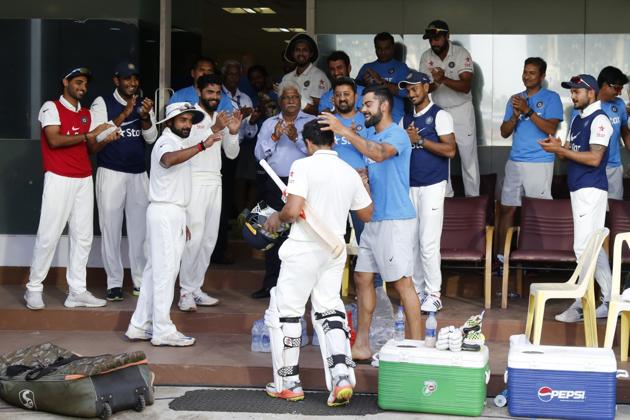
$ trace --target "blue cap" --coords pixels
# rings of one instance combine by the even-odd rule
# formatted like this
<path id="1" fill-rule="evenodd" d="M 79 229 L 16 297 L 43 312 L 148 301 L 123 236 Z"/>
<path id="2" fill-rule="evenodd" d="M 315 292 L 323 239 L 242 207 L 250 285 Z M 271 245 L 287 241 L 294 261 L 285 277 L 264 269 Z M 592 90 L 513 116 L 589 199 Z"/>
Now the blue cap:
<path id="1" fill-rule="evenodd" d="M 592 75 L 586 74 L 581 74 L 576 76 L 571 77 L 570 81 L 562 82 L 561 85 L 563 88 L 570 89 L 581 89 L 594 90 L 596 94 L 599 92 L 599 89 L 597 81 Z"/>
<path id="2" fill-rule="evenodd" d="M 116 76 L 125 78 L 134 75 L 139 75 L 140 73 L 138 66 L 131 62 L 121 62 L 116 66 L 114 74 Z"/>
<path id="3" fill-rule="evenodd" d="M 408 83 L 410 85 L 421 84 L 431 83 L 429 76 L 424 73 L 415 70 L 411 70 L 403 81 L 399 82 L 398 85 L 399 89 L 404 89 Z"/>

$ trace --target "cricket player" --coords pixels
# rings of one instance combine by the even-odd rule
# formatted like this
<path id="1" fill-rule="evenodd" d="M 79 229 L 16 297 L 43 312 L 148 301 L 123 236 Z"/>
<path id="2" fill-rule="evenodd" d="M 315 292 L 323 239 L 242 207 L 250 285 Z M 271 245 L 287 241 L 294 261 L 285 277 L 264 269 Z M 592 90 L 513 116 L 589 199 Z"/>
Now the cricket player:
<path id="1" fill-rule="evenodd" d="M 570 123 L 570 139 L 563 146 L 560 139 L 550 136 L 539 142 L 546 152 L 555 153 L 559 158 L 567 160 L 567 178 L 571 201 L 574 225 L 574 251 L 577 259 L 581 256 L 592 233 L 604 226 L 607 204 L 608 183 L 606 173 L 609 143 L 613 130 L 609 119 L 601 108 L 601 103 L 597 98 L 599 88 L 595 78 L 587 74 L 580 74 L 561 84 L 563 88 L 570 89 L 574 108 L 580 112 Z M 598 255 L 595 277 L 601 289 L 602 303 L 596 310 L 596 318 L 606 318 L 608 313 L 608 302 L 610 298 L 612 277 L 607 255 L 602 247 Z M 583 319 L 581 302 L 577 299 L 568 309 L 554 318 L 562 322 L 577 322 Z"/>
<path id="2" fill-rule="evenodd" d="M 354 209 L 363 221 L 370 221 L 373 207 L 368 193 L 358 173 L 349 165 L 340 159 L 335 151 L 331 150 L 334 140 L 333 132 L 323 131 L 316 120 L 304 125 L 303 138 L 310 156 L 294 161 L 291 167 L 287 189 L 287 201 L 280 213 L 272 213 L 264 227 L 271 232 L 277 231 L 281 223 L 293 223 L 288 239 L 284 242 L 279 251 L 281 267 L 277 285 L 272 289 L 269 307 L 265 313 L 265 323 L 269 327 L 273 366 L 274 382 L 268 384 L 266 390 L 270 396 L 293 401 L 302 400 L 304 396 L 299 377 L 299 358 L 301 330 L 300 318 L 304 313 L 306 304 L 310 296 L 312 305 L 312 321 L 319 340 L 325 370 L 326 382 L 330 395 L 327 402 L 329 406 L 343 405 L 350 401 L 355 383 L 345 309 L 339 293 L 346 256 L 345 250 L 337 257 L 333 257 L 330 250 L 318 239 L 311 226 L 305 226 L 305 222 L 297 223 L 306 201 L 310 204 L 313 213 L 341 238 L 344 234 L 348 212 Z"/>
<path id="3" fill-rule="evenodd" d="M 151 154 L 151 173 L 149 189 L 149 205 L 146 218 L 147 230 L 148 254 L 140 294 L 135 311 L 125 334 L 129 340 L 150 340 L 154 346 L 192 346 L 196 339 L 184 335 L 177 330 L 170 318 L 170 309 L 173 299 L 175 282 L 180 268 L 181 258 L 186 241 L 190 236 L 186 223 L 186 209 L 190 202 L 192 186 L 191 173 L 191 158 L 205 151 L 222 138 L 220 133 L 215 133 L 192 147 L 186 147 L 184 141 L 190 134 L 193 125 L 201 122 L 206 115 L 189 103 L 174 103 L 167 106 L 165 119 L 159 122 L 167 126 L 156 142 Z"/>

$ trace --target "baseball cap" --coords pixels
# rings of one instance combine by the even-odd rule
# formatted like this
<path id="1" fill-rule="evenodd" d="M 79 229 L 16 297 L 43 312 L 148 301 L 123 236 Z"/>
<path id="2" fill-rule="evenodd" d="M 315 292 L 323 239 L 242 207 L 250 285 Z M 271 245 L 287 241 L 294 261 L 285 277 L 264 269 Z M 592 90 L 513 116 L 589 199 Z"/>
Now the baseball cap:
<path id="1" fill-rule="evenodd" d="M 155 124 L 161 124 L 181 114 L 189 112 L 193 113 L 193 124 L 197 124 L 203 120 L 204 114 L 193 106 L 190 102 L 176 102 L 171 104 L 167 105 L 166 110 L 166 115 L 164 119 Z"/>
<path id="2" fill-rule="evenodd" d="M 398 85 L 399 89 L 404 89 L 408 85 L 425 84 L 431 82 L 429 76 L 424 73 L 415 70 L 411 70 L 408 74 L 405 79 L 399 82 Z"/>
<path id="3" fill-rule="evenodd" d="M 570 81 L 566 81 L 561 83 L 561 87 L 568 89 L 578 89 L 583 88 L 589 90 L 594 90 L 597 94 L 599 90 L 597 80 L 591 75 L 585 74 L 582 74 L 571 77 Z"/>
<path id="4" fill-rule="evenodd" d="M 134 75 L 140 75 L 139 67 L 131 62 L 120 62 L 116 67 L 114 73 L 115 76 L 125 78 Z"/>
<path id="5" fill-rule="evenodd" d="M 62 78 L 69 81 L 76 77 L 81 76 L 85 76 L 89 80 L 91 79 L 92 75 L 91 70 L 86 67 L 79 67 L 71 70 Z"/>
<path id="6" fill-rule="evenodd" d="M 423 35 L 423 39 L 431 39 L 437 37 L 441 33 L 449 33 L 449 28 L 447 23 L 441 20 L 435 20 L 431 21 L 425 30 L 425 34 Z"/>

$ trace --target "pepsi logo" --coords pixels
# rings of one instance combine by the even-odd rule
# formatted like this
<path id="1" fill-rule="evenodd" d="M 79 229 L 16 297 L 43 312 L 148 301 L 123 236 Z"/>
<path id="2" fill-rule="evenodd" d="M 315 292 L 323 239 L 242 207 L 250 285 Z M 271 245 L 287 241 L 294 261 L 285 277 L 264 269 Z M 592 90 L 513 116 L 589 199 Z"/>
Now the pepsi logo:
<path id="1" fill-rule="evenodd" d="M 552 400 L 553 396 L 553 390 L 548 387 L 544 386 L 538 389 L 538 398 L 543 402 L 548 402 Z"/>
<path id="2" fill-rule="evenodd" d="M 543 386 L 538 389 L 538 397 L 541 402 L 547 403 L 555 399 L 561 402 L 583 402 L 586 396 L 586 392 L 582 390 L 554 390 L 547 386 Z"/>

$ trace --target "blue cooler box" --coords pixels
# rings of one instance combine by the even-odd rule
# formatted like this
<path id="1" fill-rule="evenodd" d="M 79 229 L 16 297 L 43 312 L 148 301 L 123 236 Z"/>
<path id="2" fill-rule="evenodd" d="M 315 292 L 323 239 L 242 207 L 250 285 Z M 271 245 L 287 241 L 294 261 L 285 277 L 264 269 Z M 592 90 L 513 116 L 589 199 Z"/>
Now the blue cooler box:
<path id="1" fill-rule="evenodd" d="M 616 408 L 617 363 L 612 349 L 559 346 L 535 346 L 529 343 L 517 345 L 511 340 L 508 358 L 507 380 L 508 388 L 508 407 L 510 415 L 518 417 L 539 417 L 573 419 L 614 419 Z"/>

